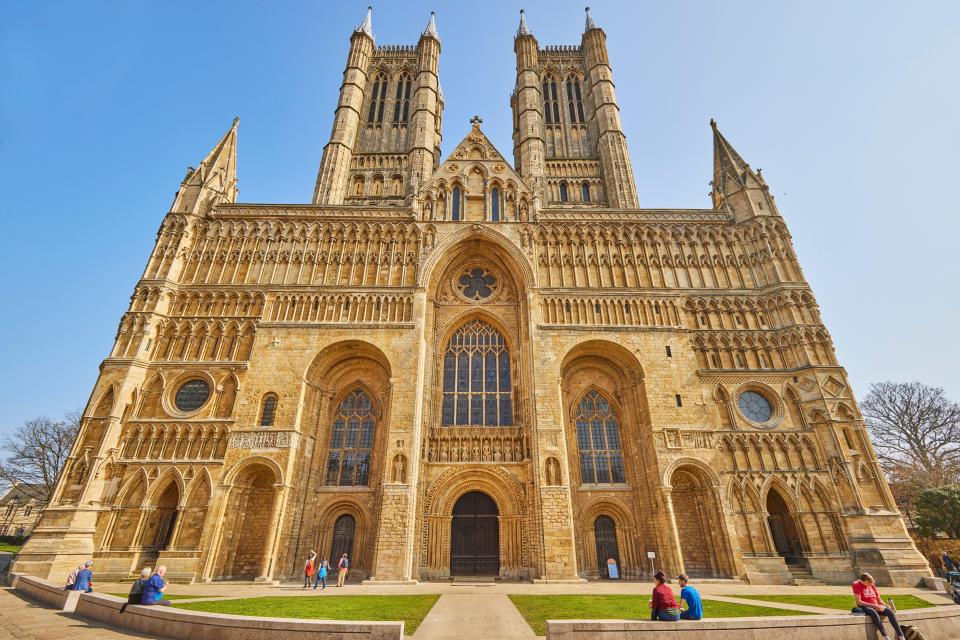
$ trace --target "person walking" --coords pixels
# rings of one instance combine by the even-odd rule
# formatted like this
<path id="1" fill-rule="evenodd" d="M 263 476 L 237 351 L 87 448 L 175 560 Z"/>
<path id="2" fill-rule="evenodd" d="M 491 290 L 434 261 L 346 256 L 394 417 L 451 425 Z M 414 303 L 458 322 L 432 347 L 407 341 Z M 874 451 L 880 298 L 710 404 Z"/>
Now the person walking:
<path id="1" fill-rule="evenodd" d="M 93 584 L 92 579 L 93 575 L 92 568 L 94 564 L 93 560 L 89 560 L 84 563 L 83 568 L 78 571 L 72 590 L 81 591 L 88 593 L 93 592 Z"/>
<path id="2" fill-rule="evenodd" d="M 687 608 L 680 612 L 680 619 L 685 620 L 701 620 L 703 615 L 702 600 L 698 590 L 689 584 L 689 577 L 685 574 L 681 574 L 677 577 L 678 583 L 681 587 L 681 592 L 680 597 L 681 601 L 681 605 L 685 604 Z"/>
<path id="3" fill-rule="evenodd" d="M 317 586 L 322 583 L 321 591 L 326 589 L 326 581 L 329 568 L 329 564 L 326 559 L 322 559 L 317 570 L 317 577 L 313 588 L 316 590 Z"/>
<path id="4" fill-rule="evenodd" d="M 858 608 L 872 620 L 883 640 L 890 640 L 886 632 L 881 617 L 886 617 L 896 635 L 897 640 L 905 640 L 903 632 L 896 618 L 895 612 L 883 601 L 876 588 L 874 578 L 868 573 L 863 573 L 860 578 L 852 583 L 852 588 Z"/>
<path id="5" fill-rule="evenodd" d="M 656 584 L 653 590 L 652 597 L 650 604 L 652 620 L 667 621 L 678 621 L 680 617 L 679 605 L 676 601 L 673 591 L 666 583 L 666 577 L 664 571 L 659 571 L 653 576 Z"/>
<path id="6" fill-rule="evenodd" d="M 124 613 L 129 604 L 141 604 L 143 590 L 147 582 L 151 575 L 152 571 L 151 567 L 146 567 L 141 570 L 140 578 L 134 582 L 128 594 L 128 600 L 120 607 L 120 613 Z"/>
<path id="7" fill-rule="evenodd" d="M 171 606 L 171 601 L 162 599 L 164 592 L 168 585 L 164 578 L 166 571 L 164 564 L 156 567 L 155 573 L 146 581 L 142 594 L 140 604 L 153 606 L 156 605 Z"/>
<path id="8" fill-rule="evenodd" d="M 338 565 L 338 587 L 343 587 L 349 571 L 349 561 L 347 553 L 344 553 L 340 559 Z"/>
<path id="9" fill-rule="evenodd" d="M 309 588 L 311 585 L 312 579 L 316 571 L 316 565 L 315 563 L 317 555 L 315 551 L 311 550 L 306 559 L 304 570 L 304 581 L 303 588 Z"/>

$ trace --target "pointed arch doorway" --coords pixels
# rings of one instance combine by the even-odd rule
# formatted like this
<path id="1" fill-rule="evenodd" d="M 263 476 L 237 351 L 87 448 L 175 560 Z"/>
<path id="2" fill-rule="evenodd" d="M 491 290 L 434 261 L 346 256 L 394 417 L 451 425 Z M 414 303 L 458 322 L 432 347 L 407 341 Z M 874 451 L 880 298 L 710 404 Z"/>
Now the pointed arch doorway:
<path id="1" fill-rule="evenodd" d="M 480 491 L 471 491 L 460 497 L 454 505 L 452 516 L 451 534 L 450 575 L 455 576 L 498 576 L 500 568 L 499 535 L 499 512 L 496 504 L 490 496 Z"/>

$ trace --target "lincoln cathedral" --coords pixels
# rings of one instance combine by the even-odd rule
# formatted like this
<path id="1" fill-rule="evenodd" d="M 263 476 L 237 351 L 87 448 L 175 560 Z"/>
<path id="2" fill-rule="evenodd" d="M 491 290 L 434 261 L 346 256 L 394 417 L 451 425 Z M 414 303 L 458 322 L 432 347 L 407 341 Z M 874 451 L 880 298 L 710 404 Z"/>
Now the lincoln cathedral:
<path id="1" fill-rule="evenodd" d="M 544 582 L 599 580 L 648 578 L 652 569 L 769 584 L 846 583 L 865 570 L 887 585 L 914 585 L 929 571 L 910 539 L 880 469 L 850 385 L 795 253 L 788 228 L 761 172 L 750 167 L 711 120 L 714 159 L 709 208 L 642 209 L 615 91 L 605 33 L 588 14 L 578 44 L 541 45 L 522 11 L 514 40 L 512 161 L 486 138 L 481 119 L 445 124 L 463 139 L 441 156 L 444 97 L 438 72 L 442 46 L 434 15 L 413 45 L 381 44 L 369 13 L 351 33 L 339 97 L 310 204 L 248 204 L 237 200 L 238 121 L 184 178 L 160 229 L 84 411 L 81 429 L 52 500 L 14 569 L 57 580 L 85 559 L 94 558 L 99 580 L 123 579 L 161 562 L 173 581 L 277 581 L 299 577 L 306 552 L 352 557 L 352 580 L 401 584 L 469 576 Z"/>

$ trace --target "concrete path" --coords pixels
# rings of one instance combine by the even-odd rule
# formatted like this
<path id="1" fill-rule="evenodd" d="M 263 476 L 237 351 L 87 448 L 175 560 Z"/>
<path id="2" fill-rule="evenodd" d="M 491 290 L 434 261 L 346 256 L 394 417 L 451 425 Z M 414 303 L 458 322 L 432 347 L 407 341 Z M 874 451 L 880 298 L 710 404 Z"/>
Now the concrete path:
<path id="1" fill-rule="evenodd" d="M 121 640 L 127 638 L 149 638 L 153 637 L 115 629 L 97 622 L 90 621 L 41 606 L 14 593 L 9 589 L 0 589 L 0 640 L 44 640 L 61 639 L 96 640 Z"/>
<path id="2" fill-rule="evenodd" d="M 415 640 L 512 640 L 533 639 L 537 638 L 506 595 L 493 593 L 443 594 L 412 636 Z"/>

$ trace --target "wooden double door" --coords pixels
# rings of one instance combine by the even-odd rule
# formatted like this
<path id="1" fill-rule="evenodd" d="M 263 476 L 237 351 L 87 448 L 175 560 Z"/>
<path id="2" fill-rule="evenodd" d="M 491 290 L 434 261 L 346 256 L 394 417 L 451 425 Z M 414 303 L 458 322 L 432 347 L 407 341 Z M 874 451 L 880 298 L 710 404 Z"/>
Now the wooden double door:
<path id="1" fill-rule="evenodd" d="M 451 564 L 450 573 L 454 576 L 498 576 L 500 567 L 498 509 L 492 498 L 483 492 L 475 491 L 464 494 L 456 503 L 453 510 L 451 534 Z"/>

